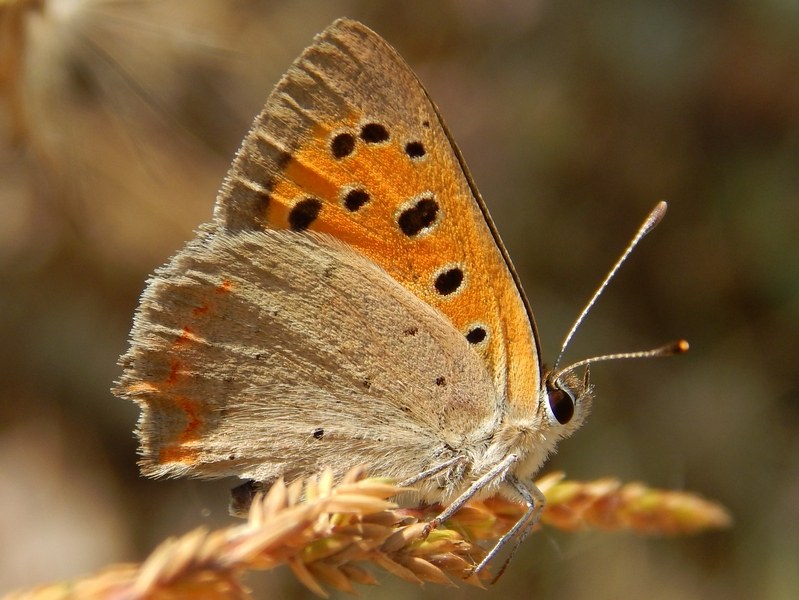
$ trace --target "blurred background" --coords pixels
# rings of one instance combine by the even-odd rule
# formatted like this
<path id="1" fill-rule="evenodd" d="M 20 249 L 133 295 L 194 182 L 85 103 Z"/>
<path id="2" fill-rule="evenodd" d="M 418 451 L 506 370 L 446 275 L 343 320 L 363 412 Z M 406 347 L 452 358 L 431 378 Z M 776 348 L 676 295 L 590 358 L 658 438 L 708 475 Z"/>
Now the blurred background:
<path id="1" fill-rule="evenodd" d="M 540 327 L 545 356 L 554 360 L 567 329 L 647 212 L 660 199 L 670 200 L 669 216 L 632 257 L 580 331 L 566 359 L 643 348 L 685 336 L 692 352 L 677 358 L 600 365 L 591 370 L 598 397 L 590 420 L 546 467 L 585 480 L 611 475 L 660 487 L 697 491 L 728 506 L 736 521 L 732 530 L 689 538 L 651 539 L 624 534 L 540 532 L 529 539 L 498 586 L 490 592 L 462 588 L 446 592 L 453 598 L 522 597 L 609 598 L 795 598 L 799 596 L 799 66 L 799 3 L 773 0 L 669 2 L 467 0 L 427 2 L 196 0 L 3 0 L 0 8 L 0 590 L 78 576 L 113 562 L 141 560 L 166 536 L 231 522 L 226 509 L 229 482 L 151 481 L 138 476 L 133 429 L 139 410 L 109 393 L 144 280 L 210 218 L 216 192 L 234 152 L 277 78 L 316 34 L 339 15 L 361 19 L 395 46 L 417 72 L 447 119 L 523 279 Z M 285 569 L 247 579 L 265 598 L 311 598 Z M 441 588 L 421 590 L 381 573 L 382 586 L 362 594 L 382 598 L 440 597 Z"/>

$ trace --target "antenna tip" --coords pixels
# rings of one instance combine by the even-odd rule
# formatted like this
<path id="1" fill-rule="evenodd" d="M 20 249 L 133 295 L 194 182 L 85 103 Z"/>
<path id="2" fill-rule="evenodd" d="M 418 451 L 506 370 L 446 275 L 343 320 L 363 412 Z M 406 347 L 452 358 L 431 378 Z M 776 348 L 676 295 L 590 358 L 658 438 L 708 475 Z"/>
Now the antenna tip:
<path id="1" fill-rule="evenodd" d="M 682 339 L 673 343 L 670 348 L 672 354 L 681 354 L 687 352 L 689 349 L 689 344 L 686 340 Z"/>
<path id="2" fill-rule="evenodd" d="M 663 201 L 660 201 L 649 214 L 642 229 L 643 231 L 647 232 L 656 226 L 662 219 L 665 215 L 667 210 L 667 202 Z"/>

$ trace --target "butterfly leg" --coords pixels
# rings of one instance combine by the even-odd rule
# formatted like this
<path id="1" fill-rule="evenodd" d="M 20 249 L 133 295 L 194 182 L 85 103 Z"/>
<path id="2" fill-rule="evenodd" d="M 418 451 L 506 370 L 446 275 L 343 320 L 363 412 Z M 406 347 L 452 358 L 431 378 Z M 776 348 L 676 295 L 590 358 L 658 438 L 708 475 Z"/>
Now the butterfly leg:
<path id="1" fill-rule="evenodd" d="M 398 487 L 408 487 L 439 473 L 456 464 L 466 459 L 460 455 L 435 466 L 401 482 Z"/>
<path id="2" fill-rule="evenodd" d="M 436 517 L 429 522 L 424 529 L 422 536 L 425 537 L 434 529 L 454 515 L 460 509 L 476 494 L 483 488 L 494 480 L 503 478 L 508 469 L 518 460 L 517 454 L 509 454 L 505 458 L 472 484 L 468 489 L 457 498 L 443 511 Z"/>
<path id="3" fill-rule="evenodd" d="M 473 572 L 478 575 L 486 566 L 511 539 L 516 538 L 508 556 L 497 574 L 492 581 L 493 584 L 501 577 L 516 551 L 538 521 L 546 503 L 546 497 L 534 483 L 529 487 L 520 482 L 515 476 L 511 475 L 506 479 L 521 496 L 527 506 L 527 510 L 511 529 L 502 536 L 479 564 L 475 568 Z"/>

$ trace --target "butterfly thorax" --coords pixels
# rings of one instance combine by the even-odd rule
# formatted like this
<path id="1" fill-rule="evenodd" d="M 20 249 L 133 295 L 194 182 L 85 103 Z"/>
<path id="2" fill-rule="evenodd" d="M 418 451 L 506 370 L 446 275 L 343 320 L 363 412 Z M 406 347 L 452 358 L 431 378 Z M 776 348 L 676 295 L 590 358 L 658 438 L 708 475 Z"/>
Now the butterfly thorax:
<path id="1" fill-rule="evenodd" d="M 510 471 L 521 481 L 531 482 L 546 460 L 555 451 L 559 441 L 568 437 L 581 426 L 591 406 L 592 390 L 587 381 L 570 374 L 560 380 L 554 380 L 551 372 L 546 374 L 543 387 L 533 402 L 510 402 L 510 406 L 522 407 L 529 406 L 529 410 L 516 410 L 509 413 L 493 434 L 481 453 L 473 458 L 472 476 L 476 478 L 509 455 L 514 454 L 519 458 Z M 508 486 L 500 486 L 499 491 L 508 492 Z M 571 410 L 567 410 L 570 402 Z M 488 489 L 486 495 L 492 492 Z"/>

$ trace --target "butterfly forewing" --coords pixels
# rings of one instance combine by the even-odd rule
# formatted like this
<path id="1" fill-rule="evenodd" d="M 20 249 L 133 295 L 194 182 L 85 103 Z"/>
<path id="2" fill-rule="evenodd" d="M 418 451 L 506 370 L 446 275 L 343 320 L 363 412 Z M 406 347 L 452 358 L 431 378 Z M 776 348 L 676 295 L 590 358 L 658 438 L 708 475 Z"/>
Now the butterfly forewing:
<path id="1" fill-rule="evenodd" d="M 375 262 L 410 292 L 442 313 L 484 359 L 498 393 L 509 402 L 533 407 L 540 381 L 537 350 L 531 322 L 510 269 L 471 189 L 467 174 L 430 99 L 404 60 L 376 34 L 359 23 L 340 19 L 319 36 L 282 78 L 250 131 L 228 176 L 218 202 L 217 219 L 222 227 L 233 230 L 266 228 L 320 231 L 334 236 Z"/>

